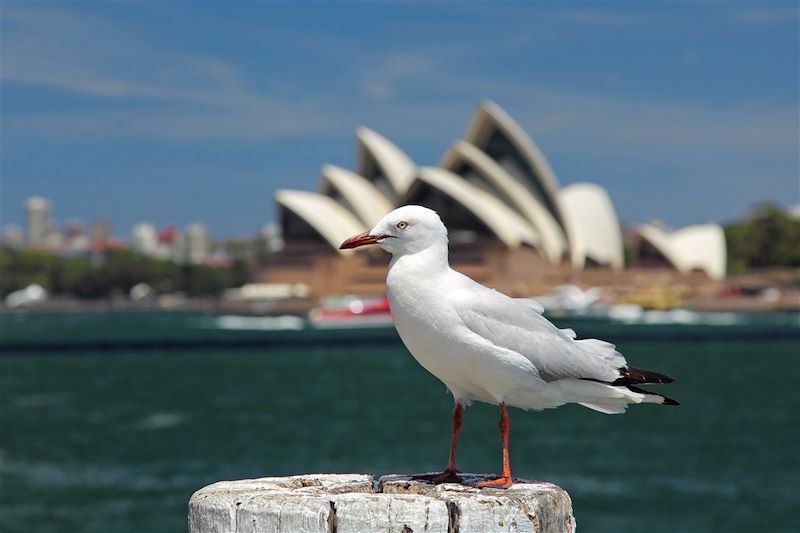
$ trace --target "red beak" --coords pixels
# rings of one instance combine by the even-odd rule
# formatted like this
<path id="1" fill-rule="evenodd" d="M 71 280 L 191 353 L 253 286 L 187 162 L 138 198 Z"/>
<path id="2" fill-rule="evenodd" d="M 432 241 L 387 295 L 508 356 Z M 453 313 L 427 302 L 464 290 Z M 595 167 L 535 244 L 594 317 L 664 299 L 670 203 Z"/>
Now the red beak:
<path id="1" fill-rule="evenodd" d="M 380 237 L 376 236 L 370 236 L 368 231 L 360 234 L 355 235 L 347 239 L 340 245 L 339 249 L 350 249 L 370 244 L 374 244 L 380 240 Z"/>

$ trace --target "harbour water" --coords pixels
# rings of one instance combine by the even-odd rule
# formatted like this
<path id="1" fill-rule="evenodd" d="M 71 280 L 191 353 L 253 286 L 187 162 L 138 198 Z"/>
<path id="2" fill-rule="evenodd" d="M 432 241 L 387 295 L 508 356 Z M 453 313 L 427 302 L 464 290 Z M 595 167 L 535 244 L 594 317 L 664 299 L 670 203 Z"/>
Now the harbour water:
<path id="1" fill-rule="evenodd" d="M 219 322 L 218 317 L 190 314 L 156 313 L 41 315 L 0 313 L 0 532 L 186 531 L 186 502 L 194 490 L 218 480 L 314 472 L 419 473 L 443 468 L 449 440 L 451 399 L 443 387 L 409 356 L 391 329 L 311 331 L 296 323 Z M 800 527 L 800 336 L 796 315 L 764 316 L 718 323 L 632 324 L 562 320 L 561 325 L 615 342 L 634 365 L 667 373 L 678 381 L 660 389 L 684 403 L 681 407 L 634 406 L 623 416 L 605 416 L 574 405 L 540 413 L 511 410 L 511 457 L 514 476 L 551 481 L 564 487 L 572 495 L 579 531 L 797 531 Z M 500 462 L 496 407 L 478 404 L 466 409 L 458 466 L 467 471 L 496 472 Z"/>

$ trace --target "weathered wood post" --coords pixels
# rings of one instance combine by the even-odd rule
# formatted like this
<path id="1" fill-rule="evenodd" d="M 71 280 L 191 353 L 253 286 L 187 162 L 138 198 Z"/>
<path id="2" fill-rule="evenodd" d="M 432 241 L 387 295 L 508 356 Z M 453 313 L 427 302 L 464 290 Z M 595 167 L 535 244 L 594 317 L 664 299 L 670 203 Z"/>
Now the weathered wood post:
<path id="1" fill-rule="evenodd" d="M 198 490 L 189 501 L 189 533 L 251 532 L 308 533 L 347 533 L 378 532 L 417 533 L 425 532 L 458 533 L 481 532 L 575 532 L 575 525 L 570 497 L 563 489 L 550 483 L 516 480 L 510 490 L 487 489 L 479 490 L 469 486 L 487 477 L 463 473 L 465 485 L 450 484 L 433 485 L 411 480 L 410 476 L 397 475 L 383 476 L 377 482 L 368 474 L 310 474 L 298 476 L 219 482 Z"/>

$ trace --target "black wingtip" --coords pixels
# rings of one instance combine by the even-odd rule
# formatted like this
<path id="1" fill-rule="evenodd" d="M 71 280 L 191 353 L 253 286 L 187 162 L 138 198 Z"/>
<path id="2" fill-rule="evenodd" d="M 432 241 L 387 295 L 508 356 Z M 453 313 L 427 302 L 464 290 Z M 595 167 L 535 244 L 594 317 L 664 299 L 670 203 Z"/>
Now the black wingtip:
<path id="1" fill-rule="evenodd" d="M 664 397 L 663 405 L 679 406 L 682 404 L 681 403 L 674 399 L 668 397 Z"/>
<path id="2" fill-rule="evenodd" d="M 664 374 L 630 367 L 623 367 L 619 369 L 620 377 L 612 383 L 615 385 L 642 384 L 648 383 L 663 384 L 673 383 L 674 379 Z"/>

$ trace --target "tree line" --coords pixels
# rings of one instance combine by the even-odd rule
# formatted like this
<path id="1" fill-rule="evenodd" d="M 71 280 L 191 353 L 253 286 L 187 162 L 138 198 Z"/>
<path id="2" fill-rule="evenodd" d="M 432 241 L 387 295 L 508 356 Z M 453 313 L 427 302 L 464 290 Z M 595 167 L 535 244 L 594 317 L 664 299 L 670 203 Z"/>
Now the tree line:
<path id="1" fill-rule="evenodd" d="M 772 203 L 763 203 L 754 207 L 749 216 L 742 220 L 724 226 L 728 256 L 728 273 L 739 274 L 755 269 L 782 267 L 800 267 L 800 220 L 794 218 Z"/>
<path id="2" fill-rule="evenodd" d="M 171 261 L 154 259 L 132 251 L 110 251 L 91 259 L 61 257 L 32 250 L 22 250 L 3 247 L 0 251 L 0 297 L 36 282 L 53 294 L 66 294 L 85 299 L 95 299 L 128 294 L 131 288 L 138 283 L 146 283 L 159 293 L 182 292 L 189 296 L 217 296 L 226 288 L 239 286 L 251 280 L 252 268 L 246 259 L 235 259 L 230 266 L 216 267 L 205 265 L 180 265 Z"/>

